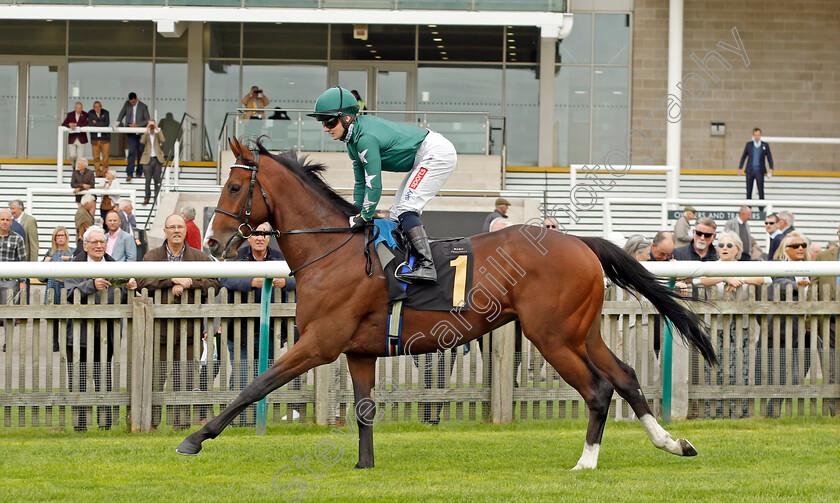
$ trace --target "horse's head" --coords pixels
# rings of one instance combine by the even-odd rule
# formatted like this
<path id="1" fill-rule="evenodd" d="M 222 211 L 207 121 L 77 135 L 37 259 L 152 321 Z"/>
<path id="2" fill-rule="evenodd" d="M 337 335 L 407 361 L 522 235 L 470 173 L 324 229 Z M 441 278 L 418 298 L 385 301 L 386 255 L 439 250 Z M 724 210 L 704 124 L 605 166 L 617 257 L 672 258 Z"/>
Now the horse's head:
<path id="1" fill-rule="evenodd" d="M 231 166 L 230 176 L 222 190 L 215 213 L 210 223 L 206 238 L 207 245 L 212 254 L 218 258 L 235 256 L 236 251 L 258 225 L 269 220 L 271 215 L 267 197 L 257 178 L 261 160 L 259 151 L 250 151 L 237 140 L 233 139 L 228 142 L 236 158 L 235 164 Z"/>

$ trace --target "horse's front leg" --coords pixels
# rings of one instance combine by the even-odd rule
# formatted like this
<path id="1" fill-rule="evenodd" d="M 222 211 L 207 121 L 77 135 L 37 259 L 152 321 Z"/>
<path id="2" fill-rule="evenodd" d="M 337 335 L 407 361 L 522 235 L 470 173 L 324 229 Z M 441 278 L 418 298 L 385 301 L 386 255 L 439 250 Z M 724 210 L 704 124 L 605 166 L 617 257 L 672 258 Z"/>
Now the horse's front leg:
<path id="1" fill-rule="evenodd" d="M 197 431 L 188 436 L 176 449 L 179 454 L 190 455 L 196 455 L 201 449 L 203 440 L 215 438 L 244 410 L 251 404 L 260 400 L 276 389 L 300 375 L 317 366 L 328 363 L 336 359 L 338 355 L 332 356 L 320 353 L 315 346 L 308 344 L 301 338 L 300 342 L 295 345 L 270 368 L 265 372 L 256 377 L 249 385 L 244 388 L 234 401 L 217 416 Z"/>
<path id="2" fill-rule="evenodd" d="M 376 421 L 376 405 L 371 396 L 371 391 L 374 385 L 376 357 L 348 355 L 347 359 L 354 390 L 355 410 L 358 428 L 359 452 L 359 460 L 354 468 L 374 468 L 373 438 L 373 425 Z"/>

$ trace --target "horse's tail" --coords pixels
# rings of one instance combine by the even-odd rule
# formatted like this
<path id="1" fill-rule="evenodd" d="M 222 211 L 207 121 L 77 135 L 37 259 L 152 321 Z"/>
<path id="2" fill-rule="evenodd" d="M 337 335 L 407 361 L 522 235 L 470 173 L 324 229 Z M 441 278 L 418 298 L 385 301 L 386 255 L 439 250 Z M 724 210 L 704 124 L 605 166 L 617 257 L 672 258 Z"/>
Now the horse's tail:
<path id="1" fill-rule="evenodd" d="M 649 300 L 660 313 L 673 324 L 683 339 L 698 351 L 709 364 L 717 364 L 718 360 L 710 340 L 705 322 L 695 313 L 689 310 L 677 301 L 681 296 L 665 285 L 665 280 L 651 273 L 634 258 L 615 244 L 601 238 L 581 237 L 580 239 L 596 254 L 607 277 L 616 285 L 625 290 L 637 292 Z"/>

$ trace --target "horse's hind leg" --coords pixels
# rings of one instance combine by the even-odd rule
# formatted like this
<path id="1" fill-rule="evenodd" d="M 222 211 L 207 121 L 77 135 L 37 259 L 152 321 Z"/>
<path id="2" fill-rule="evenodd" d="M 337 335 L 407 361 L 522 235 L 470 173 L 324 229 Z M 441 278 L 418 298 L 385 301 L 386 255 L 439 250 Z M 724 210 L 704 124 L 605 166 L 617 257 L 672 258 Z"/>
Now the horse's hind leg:
<path id="1" fill-rule="evenodd" d="M 587 404 L 589 411 L 589 420 L 585 445 L 581 456 L 573 470 L 587 469 L 595 469 L 597 465 L 601 441 L 613 392 L 613 387 L 597 369 L 584 353 L 569 347 L 539 347 L 541 352 L 545 358 L 558 372 L 564 380 L 579 392 Z"/>
<path id="2" fill-rule="evenodd" d="M 374 468 L 373 438 L 373 425 L 376 421 L 376 405 L 371 396 L 371 391 L 374 385 L 376 357 L 356 356 L 347 355 L 347 361 L 353 384 L 355 404 L 355 410 L 358 428 L 359 452 L 359 460 L 354 468 Z"/>
<path id="3" fill-rule="evenodd" d="M 657 447 L 673 454 L 684 456 L 695 456 L 697 452 L 689 441 L 684 439 L 673 440 L 670 434 L 660 426 L 649 407 L 643 394 L 634 369 L 616 357 L 606 345 L 601 337 L 600 330 L 600 315 L 593 324 L 586 342 L 587 352 L 590 359 L 614 386 L 617 393 L 626 400 L 636 414 L 646 431 L 652 443 Z"/>

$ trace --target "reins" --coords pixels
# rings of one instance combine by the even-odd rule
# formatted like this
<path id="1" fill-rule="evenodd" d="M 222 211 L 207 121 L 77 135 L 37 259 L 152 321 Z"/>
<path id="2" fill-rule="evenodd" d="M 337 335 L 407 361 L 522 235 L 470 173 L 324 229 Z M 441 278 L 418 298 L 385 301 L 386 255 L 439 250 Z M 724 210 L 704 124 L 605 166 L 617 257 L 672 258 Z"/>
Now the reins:
<path id="1" fill-rule="evenodd" d="M 218 208 L 214 211 L 230 217 L 240 222 L 237 232 L 240 236 L 246 239 L 252 236 L 273 236 L 278 238 L 283 235 L 335 233 L 351 233 L 348 237 L 337 246 L 323 254 L 290 271 L 290 276 L 294 276 L 300 270 L 326 257 L 341 248 L 350 241 L 356 232 L 365 232 L 365 243 L 364 252 L 366 263 L 365 271 L 367 276 L 371 276 L 373 272 L 372 258 L 370 252 L 370 246 L 377 238 L 380 230 L 372 222 L 366 222 L 362 228 L 340 227 L 315 228 L 307 229 L 295 229 L 287 231 L 274 230 L 270 231 L 262 231 L 254 229 L 249 223 L 253 197 L 260 155 L 259 151 L 253 150 L 254 160 L 250 161 L 240 158 L 241 163 L 232 164 L 230 168 L 241 168 L 251 171 L 251 177 L 247 196 L 238 215 Z M 261 184 L 260 190 L 269 213 L 271 215 L 271 208 L 266 194 Z M 248 234 L 243 233 L 243 227 L 247 228 Z"/>

